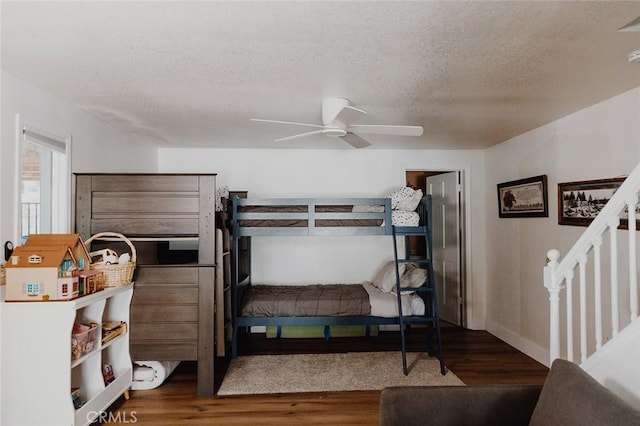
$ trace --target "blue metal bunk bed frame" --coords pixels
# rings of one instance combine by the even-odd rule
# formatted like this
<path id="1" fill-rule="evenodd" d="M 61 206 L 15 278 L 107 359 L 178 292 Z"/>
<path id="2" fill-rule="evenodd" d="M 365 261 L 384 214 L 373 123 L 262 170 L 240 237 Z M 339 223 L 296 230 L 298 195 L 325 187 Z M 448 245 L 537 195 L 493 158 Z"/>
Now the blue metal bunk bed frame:
<path id="1" fill-rule="evenodd" d="M 406 359 L 406 351 L 426 352 L 431 356 L 437 356 L 440 361 L 441 373 L 446 375 L 441 339 L 435 279 L 432 261 L 431 196 L 425 196 L 418 207 L 421 225 L 413 227 L 392 226 L 391 198 L 285 198 L 261 199 L 233 198 L 232 203 L 232 335 L 232 357 L 237 358 L 238 334 L 240 328 L 256 326 L 322 325 L 377 325 L 396 324 L 400 326 L 404 375 L 408 374 Z M 396 270 L 396 292 L 398 296 L 398 317 L 356 316 L 241 317 L 239 312 L 244 292 L 251 286 L 251 236 L 321 236 L 323 235 L 343 236 L 384 235 L 391 235 L 393 239 Z M 428 270 L 428 281 L 423 287 L 405 289 L 400 287 L 399 267 L 401 263 L 422 263 Z M 405 257 L 399 255 L 397 245 L 397 237 L 405 237 L 407 241 L 409 236 L 424 236 L 426 241 L 427 255 L 426 259 L 410 259 L 408 255 L 408 241 L 405 247 Z M 425 301 L 425 316 L 402 316 L 401 292 L 416 290 Z M 427 349 L 406 350 L 405 326 L 410 324 L 427 324 Z M 316 226 L 316 219 L 323 220 L 383 220 L 382 226 Z M 384 206 L 383 211 L 351 212 L 318 212 L 315 207 L 328 206 Z M 252 220 L 285 221 L 306 221 L 306 226 L 240 226 L 241 222 Z M 245 206 L 278 207 L 287 206 L 306 206 L 306 212 L 277 211 L 247 212 L 241 210 Z M 244 241 L 246 276 L 240 277 L 239 269 L 241 263 L 240 254 L 240 241 Z M 433 328 L 435 328 L 437 343 L 433 346 Z"/>

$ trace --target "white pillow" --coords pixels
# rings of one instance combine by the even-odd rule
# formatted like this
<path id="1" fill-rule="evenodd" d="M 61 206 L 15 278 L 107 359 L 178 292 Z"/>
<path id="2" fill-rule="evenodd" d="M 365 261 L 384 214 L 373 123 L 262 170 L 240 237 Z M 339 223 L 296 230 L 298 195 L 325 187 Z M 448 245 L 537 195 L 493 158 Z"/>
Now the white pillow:
<path id="1" fill-rule="evenodd" d="M 410 197 L 400 200 L 396 206 L 396 210 L 400 210 L 410 212 L 415 211 L 419 204 L 423 196 L 422 190 L 417 188 Z"/>
<path id="2" fill-rule="evenodd" d="M 387 198 L 391 198 L 392 208 L 393 210 L 412 211 L 416 210 L 423 196 L 422 190 L 420 189 L 415 190 L 410 187 L 404 187 L 389 194 Z"/>
<path id="3" fill-rule="evenodd" d="M 386 262 L 380 270 L 376 275 L 373 281 L 373 284 L 382 291 L 387 293 L 394 289 L 396 285 L 396 272 L 395 261 L 391 260 L 391 261 Z M 398 265 L 399 273 L 401 278 L 404 273 L 406 265 L 402 263 Z"/>
<path id="4" fill-rule="evenodd" d="M 399 203 L 409 199 L 413 196 L 414 190 L 409 187 L 405 187 L 394 191 L 388 195 L 388 198 L 391 198 L 392 210 L 396 210 Z"/>
<path id="5" fill-rule="evenodd" d="M 427 279 L 428 275 L 428 270 L 419 267 L 409 263 L 406 267 L 405 272 L 402 276 L 400 282 L 400 286 L 404 288 L 415 288 L 419 287 L 423 285 Z"/>

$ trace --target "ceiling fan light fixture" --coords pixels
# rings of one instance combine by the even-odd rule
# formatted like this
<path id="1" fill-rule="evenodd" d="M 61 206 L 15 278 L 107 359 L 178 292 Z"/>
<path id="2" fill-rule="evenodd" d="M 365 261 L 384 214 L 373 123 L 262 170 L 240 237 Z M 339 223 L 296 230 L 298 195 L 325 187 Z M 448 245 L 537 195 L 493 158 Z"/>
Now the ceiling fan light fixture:
<path id="1" fill-rule="evenodd" d="M 333 121 L 341 110 L 346 107 L 350 106 L 350 101 L 345 98 L 327 98 L 323 100 L 322 107 L 322 116 L 323 124 L 327 125 Z"/>
<path id="2" fill-rule="evenodd" d="M 341 137 L 345 136 L 348 132 L 344 129 L 338 128 L 325 128 L 322 132 L 323 135 L 333 137 Z"/>

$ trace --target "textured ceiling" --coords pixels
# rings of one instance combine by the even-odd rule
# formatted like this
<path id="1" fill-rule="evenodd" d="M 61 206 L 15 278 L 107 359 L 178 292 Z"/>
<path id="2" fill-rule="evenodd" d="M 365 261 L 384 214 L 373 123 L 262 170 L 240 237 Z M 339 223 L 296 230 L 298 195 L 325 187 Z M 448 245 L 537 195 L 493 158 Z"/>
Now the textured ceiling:
<path id="1" fill-rule="evenodd" d="M 346 97 L 369 114 L 358 124 L 387 124 L 422 125 L 425 130 L 423 137 L 368 136 L 371 148 L 438 148 L 463 149 L 488 147 L 592 104 L 640 86 L 640 64 L 628 64 L 627 54 L 640 48 L 640 33 L 617 31 L 640 15 L 640 1 L 558 2 L 537 1 L 313 2 L 12 2 L 2 1 L 2 67 L 6 72 L 69 101 L 107 121 L 128 127 L 131 131 L 157 140 L 162 146 L 189 147 L 239 147 L 338 148 L 352 149 L 340 140 L 323 136 L 278 143 L 272 139 L 310 130 L 294 126 L 250 122 L 251 117 L 321 124 L 321 104 L 323 97 Z"/>

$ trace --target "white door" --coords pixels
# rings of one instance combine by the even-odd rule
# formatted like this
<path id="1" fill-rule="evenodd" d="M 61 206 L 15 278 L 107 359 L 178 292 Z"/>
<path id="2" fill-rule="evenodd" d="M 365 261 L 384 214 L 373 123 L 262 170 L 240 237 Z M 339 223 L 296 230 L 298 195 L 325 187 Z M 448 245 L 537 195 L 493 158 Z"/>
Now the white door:
<path id="1" fill-rule="evenodd" d="M 461 240 L 460 217 L 460 185 L 459 172 L 450 172 L 427 177 L 426 182 L 427 193 L 432 196 L 433 232 L 433 261 L 439 307 L 440 319 L 456 325 L 462 325 L 462 308 L 463 304 L 461 274 Z"/>

